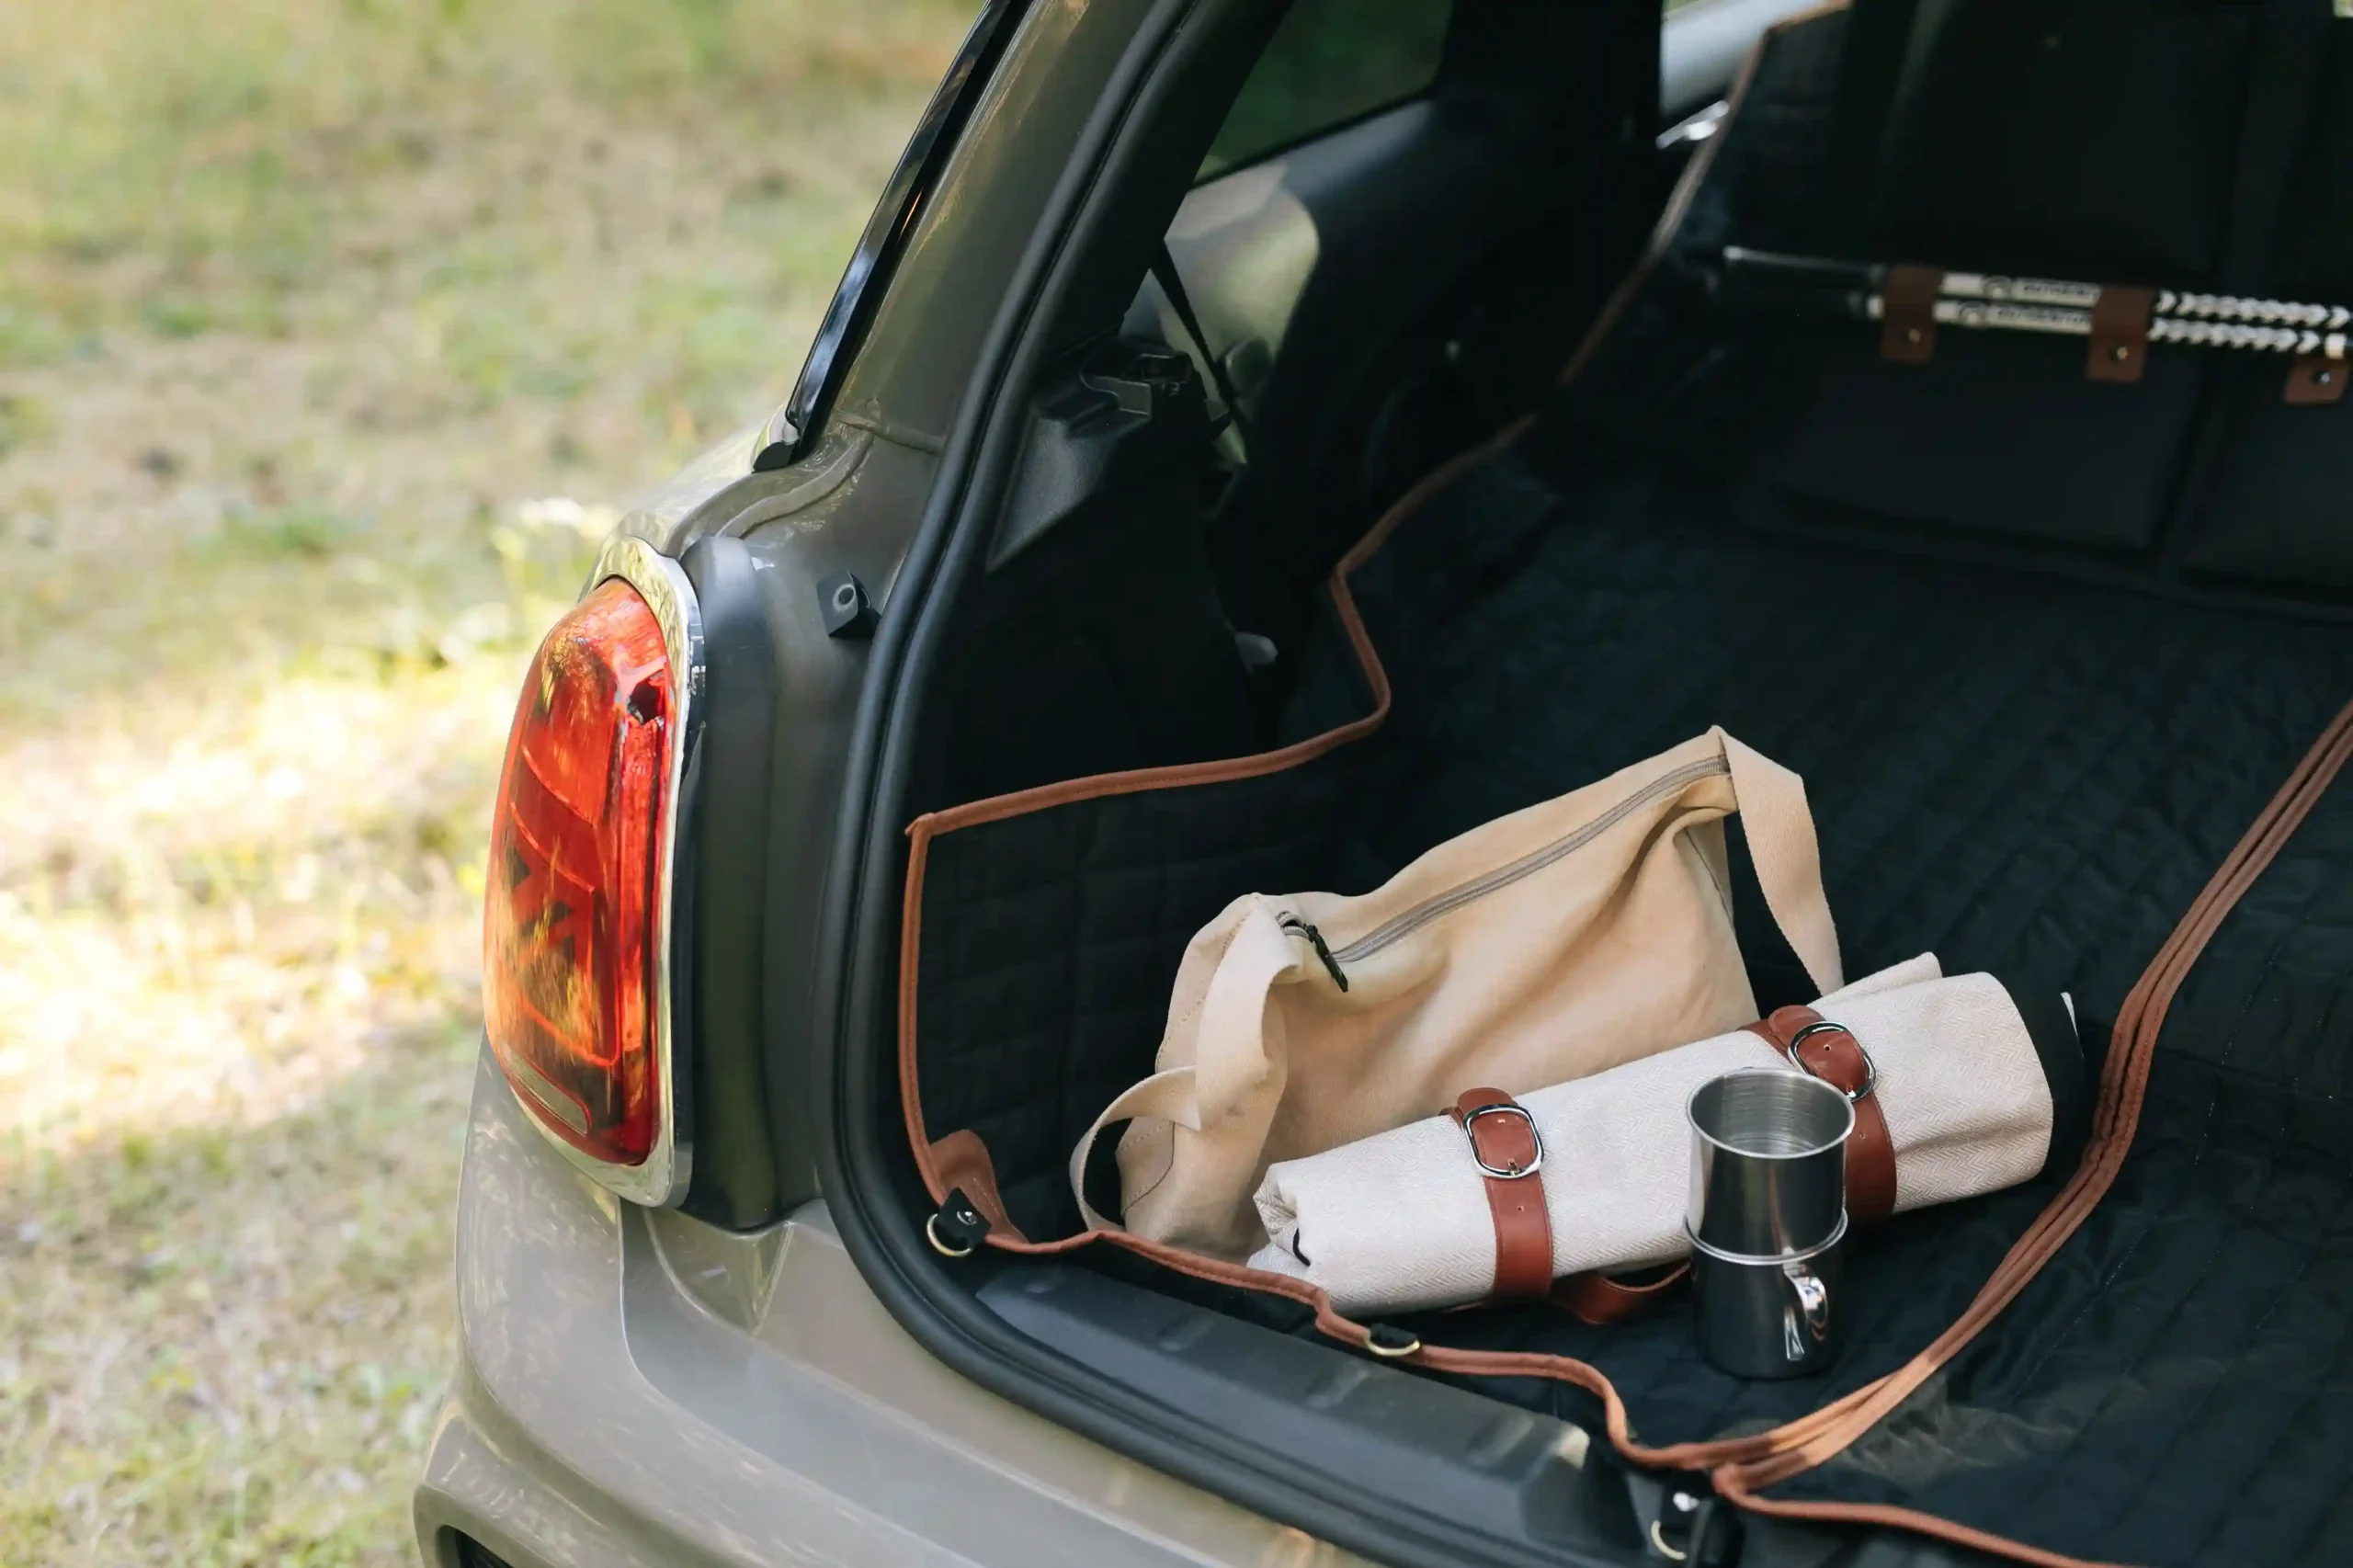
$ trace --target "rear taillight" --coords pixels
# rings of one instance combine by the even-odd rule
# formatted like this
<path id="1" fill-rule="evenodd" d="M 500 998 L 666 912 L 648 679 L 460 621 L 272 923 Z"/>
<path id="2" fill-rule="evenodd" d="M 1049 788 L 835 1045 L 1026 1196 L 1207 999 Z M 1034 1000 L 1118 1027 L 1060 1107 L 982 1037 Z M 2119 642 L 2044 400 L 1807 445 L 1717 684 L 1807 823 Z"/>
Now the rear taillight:
<path id="1" fill-rule="evenodd" d="M 656 1205 L 682 1197 L 688 1167 L 675 1079 L 673 964 L 677 937 L 673 894 L 681 783 L 700 676 L 700 637 L 691 587 L 676 565 L 632 538 L 608 546 L 589 593 L 547 634 L 529 668 L 513 724 L 495 805 L 485 878 L 484 1013 L 489 1042 L 510 1084 L 539 1126 L 584 1169 L 620 1195 Z"/>

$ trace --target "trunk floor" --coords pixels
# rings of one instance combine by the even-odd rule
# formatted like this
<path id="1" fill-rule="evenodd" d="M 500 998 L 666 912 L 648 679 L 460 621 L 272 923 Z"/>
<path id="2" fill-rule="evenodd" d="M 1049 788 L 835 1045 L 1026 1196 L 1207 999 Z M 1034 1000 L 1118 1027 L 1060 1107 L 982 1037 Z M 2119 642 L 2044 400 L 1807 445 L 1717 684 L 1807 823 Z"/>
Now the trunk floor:
<path id="1" fill-rule="evenodd" d="M 1810 330 L 1725 333 L 1685 263 L 1727 242 L 1803 252 L 1831 133 L 1844 24 L 1836 16 L 1778 35 L 1673 247 L 1596 360 L 1518 443 L 1448 483 L 1384 543 L 1352 585 L 1394 689 L 1391 720 L 1370 738 L 1275 776 L 1087 800 L 943 835 L 931 844 L 917 983 L 921 1108 L 932 1136 L 972 1128 L 991 1149 L 1007 1209 L 1033 1238 L 1077 1229 L 1061 1162 L 1102 1104 L 1149 1071 L 1186 940 L 1232 898 L 1249 890 L 1367 892 L 1429 846 L 1721 725 L 1806 778 L 1849 976 L 1932 949 L 1946 965 L 2072 994 L 2094 1081 L 2120 1006 L 2216 867 L 2353 692 L 2353 632 L 2345 610 L 2239 603 L 2153 564 L 2169 547 L 2102 557 L 2087 517 L 2131 485 L 2164 487 L 2180 445 L 2154 378 L 2137 401 L 2083 385 L 2075 347 L 1953 345 L 1947 377 L 1813 425 L 1801 422 L 1832 340 Z M 2217 932 L 2166 1017 L 2135 1142 L 2110 1193 L 2005 1312 L 1867 1437 L 1774 1495 L 1900 1505 L 2077 1558 L 2263 1568 L 2353 1554 L 2353 783 L 2338 783 Z M 1900 1218 L 1851 1242 L 1848 1349 L 1821 1378 L 1753 1384 L 1715 1372 L 1691 1349 L 1687 1298 L 1634 1323 L 1597 1330 L 1546 1306 L 1474 1309 L 1410 1322 L 1431 1344 L 1566 1354 L 1602 1369 L 1649 1445 L 1768 1429 L 1900 1367 L 1949 1325 L 2077 1164 L 2072 1148 L 2023 1187 Z M 1972 530 L 1798 508 L 1773 476 L 1804 429 L 1853 477 L 1894 453 L 1897 498 L 1932 516 L 1952 489 L 1980 513 Z M 1356 717 L 1363 694 L 1336 631 L 1308 648 L 1290 740 Z M 1735 869 L 1742 939 L 1764 1007 L 1810 997 L 1740 865 Z M 1162 1289 L 1311 1336 L 1293 1302 L 1153 1273 Z M 1483 1380 L 1493 1397 L 1597 1427 L 1597 1402 L 1566 1383 Z M 1982 358 L 2008 357 L 2005 394 L 1949 409 L 1929 396 Z M 1914 461 L 1924 406 L 1944 469 Z M 1126 1255 L 1088 1248 L 1089 1266 L 1133 1273 Z"/>
<path id="2" fill-rule="evenodd" d="M 933 1134 L 972 1127 L 992 1149 L 1007 1206 L 1032 1237 L 1076 1229 L 1061 1161 L 1102 1104 L 1149 1070 L 1185 941 L 1233 896 L 1251 890 L 1366 892 L 1435 843 L 1636 762 L 1717 723 L 1806 778 L 1849 976 L 1933 949 L 1949 972 L 1983 970 L 2073 994 L 2093 1077 L 2122 1001 L 2219 863 L 2353 691 L 2353 631 L 2344 614 L 2238 604 L 2127 559 L 2016 539 L 2096 540 L 2081 513 L 2164 479 L 2178 440 L 2142 401 L 2082 391 L 2079 349 L 2025 345 L 2013 381 L 2046 395 L 2031 418 L 2004 396 L 1930 422 L 1949 467 L 1898 466 L 1899 500 L 1942 503 L 1944 487 L 2011 496 L 1972 532 L 1796 510 L 1772 476 L 1827 351 L 1819 335 L 1762 331 L 1728 341 L 1686 267 L 1670 257 L 1577 382 L 1520 442 L 1441 489 L 1357 574 L 1353 586 L 1395 690 L 1392 718 L 1373 737 L 1281 775 L 1083 801 L 946 835 L 932 843 L 918 979 L 923 1110 Z M 1775 1495 L 1902 1505 L 2077 1558 L 2267 1568 L 2353 1553 L 2353 784 L 2339 783 L 2220 928 L 2167 1015 L 2136 1141 L 2109 1195 L 2006 1312 L 1865 1439 Z M 1567 1354 L 1606 1371 L 1650 1445 L 1779 1426 L 1898 1367 L 1948 1328 L 2076 1164 L 2072 1149 L 2032 1184 L 1859 1233 L 1848 1257 L 1849 1348 L 1814 1380 L 1749 1384 L 1714 1371 L 1691 1350 L 1686 1300 L 1607 1330 L 1542 1306 L 1432 1314 L 1411 1324 L 1433 1344 Z M 1779 33 L 1676 242 L 1684 260 L 1728 242 L 1804 252 L 1837 92 L 1841 21 Z M 1362 697 L 1336 633 L 1308 650 L 1291 738 L 1355 717 Z M 1808 998 L 1802 977 L 1738 867 L 1741 935 L 1763 1006 Z M 1848 468 L 1911 450 L 1868 398 L 1825 427 Z M 1493 1379 L 1494 1397 L 1597 1426 L 1596 1402 L 1566 1383 Z M 1235 1291 L 1214 1297 L 1224 1310 L 1311 1335 L 1289 1301 Z M 2018 457 L 2020 429 L 2069 459 L 2050 473 Z"/>
<path id="3" fill-rule="evenodd" d="M 1718 724 L 1806 777 L 1849 975 L 1933 949 L 1951 972 L 1984 970 L 2073 994 L 2093 1077 L 2121 1002 L 2215 868 L 2353 691 L 2353 629 L 2321 619 L 1810 536 L 1745 487 L 1601 440 L 1557 411 L 1516 447 L 1446 486 L 1356 574 L 1356 592 L 1395 690 L 1392 718 L 1374 736 L 1283 774 L 1087 800 L 945 834 L 931 845 L 918 979 L 922 1106 L 932 1135 L 971 1127 L 992 1150 L 1008 1209 L 1033 1238 L 1077 1228 L 1061 1163 L 1099 1107 L 1149 1070 L 1185 941 L 1229 899 L 1251 889 L 1367 891 L 1428 846 L 1502 813 L 1557 795 Z M 2075 1556 L 2158 1563 L 2307 1562 L 2353 1527 L 2353 786 L 2337 785 L 2220 929 L 2167 1017 L 2138 1139 L 2111 1193 L 2005 1314 L 1864 1440 L 1776 1494 L 1903 1505 Z M 1899 1367 L 1950 1324 L 2076 1163 L 2072 1149 L 2023 1187 L 1903 1217 L 1851 1242 L 1848 1349 L 1824 1376 L 1770 1384 L 1729 1379 L 1697 1358 L 1681 1299 L 1634 1323 L 1596 1330 L 1545 1306 L 1435 1313 L 1412 1324 L 1433 1344 L 1567 1354 L 1603 1369 L 1650 1445 L 1764 1430 Z M 1744 948 L 1765 1007 L 1807 994 L 1746 874 L 1734 823 L 1735 893 Z M 1341 640 L 1310 650 L 1297 722 L 1313 729 L 1352 715 Z M 1590 1396 L 1550 1380 L 1483 1380 L 1495 1398 L 1595 1426 Z M 1222 1309 L 1308 1335 L 1288 1301 L 1231 1291 Z"/>
<path id="4" fill-rule="evenodd" d="M 1931 949 L 1952 973 L 1988 968 L 2074 995 L 2093 1076 L 2120 1004 L 2200 887 L 2353 690 L 2353 631 L 2117 587 L 1899 555 L 1742 528 L 1733 487 L 1601 451 L 1587 436 L 1542 429 L 1439 494 L 1358 574 L 1355 587 L 1396 690 L 1393 717 L 1368 755 L 1343 885 L 1367 885 L 1450 835 L 1606 774 L 1717 723 L 1806 777 L 1849 976 Z M 2075 1555 L 2153 1562 L 2306 1561 L 2346 1513 L 2353 1449 L 2353 1115 L 2344 1105 L 2353 1058 L 2353 790 L 2338 785 L 2218 934 L 2169 1015 L 2137 1143 L 2111 1195 L 2008 1312 L 1865 1441 L 1778 1494 L 1902 1504 Z M 1444 1313 L 1415 1323 L 1435 1344 L 1559 1352 L 1601 1367 L 1650 1444 L 1761 1430 L 1893 1369 L 1947 1327 L 2075 1164 L 2072 1149 L 2026 1187 L 1904 1217 L 1853 1241 L 1848 1267 L 1854 1337 L 1837 1368 L 1817 1379 L 1752 1384 L 1715 1372 L 1691 1350 L 1686 1300 L 1637 1323 L 1596 1330 L 1545 1306 Z M 1763 1006 L 1804 998 L 1804 984 L 1741 869 L 1740 924 Z M 1564 1383 L 1502 1379 L 1483 1385 L 1498 1398 L 1591 1423 L 1595 1402 Z"/>

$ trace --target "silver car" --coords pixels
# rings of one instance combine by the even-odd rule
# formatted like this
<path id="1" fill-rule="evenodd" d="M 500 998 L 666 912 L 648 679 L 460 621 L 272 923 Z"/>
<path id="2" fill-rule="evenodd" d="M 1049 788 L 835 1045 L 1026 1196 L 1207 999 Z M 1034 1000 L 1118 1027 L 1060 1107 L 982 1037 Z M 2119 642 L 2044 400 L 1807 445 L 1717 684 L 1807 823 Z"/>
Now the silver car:
<path id="1" fill-rule="evenodd" d="M 2336 213 L 2353 210 L 2353 23 L 2281 0 L 1868 0 L 1810 11 L 1782 0 L 989 0 L 880 200 L 787 405 L 642 499 L 537 658 L 516 715 L 489 855 L 485 1015 L 458 1225 L 459 1365 L 414 1503 L 431 1568 L 857 1563 L 1927 1563 L 2346 1561 L 2347 1131 L 2347 823 L 2327 787 L 2352 744 L 2326 724 L 2353 682 L 2344 513 Z M 1769 1386 L 1724 1381 L 1689 1356 L 1686 1306 L 1602 1326 L 1539 1302 L 1366 1325 L 1254 1280 L 1082 1238 L 1074 1187 L 1116 1210 L 1118 1172 L 1063 1165 L 1092 1118 L 1151 1067 L 1176 960 L 1217 907 L 1256 888 L 1372 885 L 1433 844 L 1719 722 L 1806 773 L 1849 954 L 2027 974 L 2070 997 L 2096 1082 L 2080 1136 L 2021 1188 L 1902 1216 L 1852 1244 L 1855 1335 L 1834 1371 Z M 1740 923 L 1760 1005 L 1802 998 L 1746 891 Z M 1808 286 L 1734 297 L 1735 252 Z"/>

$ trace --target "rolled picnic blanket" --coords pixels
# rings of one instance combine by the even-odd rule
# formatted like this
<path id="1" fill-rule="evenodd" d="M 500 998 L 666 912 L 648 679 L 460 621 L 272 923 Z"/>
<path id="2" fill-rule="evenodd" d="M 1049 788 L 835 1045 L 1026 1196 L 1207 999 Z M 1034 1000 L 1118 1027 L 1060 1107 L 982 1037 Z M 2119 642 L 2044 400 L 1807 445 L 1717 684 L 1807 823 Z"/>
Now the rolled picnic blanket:
<path id="1" fill-rule="evenodd" d="M 1441 1115 L 1269 1168 L 1255 1198 L 1269 1239 L 1250 1265 L 1313 1282 L 1347 1314 L 1438 1308 L 1481 1301 L 1533 1274 L 1538 1291 L 1549 1281 L 1510 1256 L 1497 1192 L 1538 1148 L 1541 1159 L 1518 1180 L 1540 1182 L 1550 1229 L 1551 1278 L 1672 1262 L 1688 1252 L 1683 1224 L 1691 1163 L 1685 1105 L 1694 1089 L 1722 1073 L 1743 1069 L 1812 1071 L 1848 1091 L 1859 1113 L 1848 1148 L 1847 1206 L 1856 1221 L 1999 1189 L 2031 1178 L 2080 1131 L 2088 1109 L 2085 1066 L 2069 999 L 1977 973 L 1946 978 L 1932 953 L 1868 976 L 1805 1008 L 1782 1009 L 1769 1020 L 1516 1097 L 1540 1142 L 1531 1146 L 1519 1117 L 1479 1113 L 1472 1093 L 1454 1115 Z"/>

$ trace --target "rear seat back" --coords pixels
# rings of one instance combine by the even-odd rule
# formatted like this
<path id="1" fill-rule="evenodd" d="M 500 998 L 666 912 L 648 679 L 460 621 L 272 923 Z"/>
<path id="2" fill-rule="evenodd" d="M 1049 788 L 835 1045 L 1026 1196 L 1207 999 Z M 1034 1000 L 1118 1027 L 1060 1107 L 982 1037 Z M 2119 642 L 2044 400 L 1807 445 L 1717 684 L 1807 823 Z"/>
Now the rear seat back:
<path id="1" fill-rule="evenodd" d="M 2194 574 L 2298 591 L 2327 593 L 2353 589 L 2353 401 L 2291 407 L 2282 400 L 2286 367 L 2273 357 L 2234 356 L 2240 362 L 2218 367 L 2222 382 L 2211 415 L 2212 471 L 2196 501 L 2181 550 L 2182 563 Z M 2274 97 L 2299 122 L 2275 168 L 2250 171 L 2241 183 L 2252 185 L 2268 174 L 2277 189 L 2268 225 L 2253 244 L 2249 292 L 2299 301 L 2353 306 L 2353 23 L 2315 11 L 2305 19 L 2309 43 L 2302 74 L 2276 83 Z"/>
<path id="2" fill-rule="evenodd" d="M 1838 135 L 1870 147 L 1871 177 L 1846 247 L 1864 258 L 2097 282 L 2353 301 L 2353 22 L 2331 17 L 2328 0 L 1858 0 L 1849 41 L 1852 103 L 1881 105 L 1882 121 L 1842 126 Z M 2353 430 L 2331 409 L 2281 408 L 2287 357 L 2177 348 L 2152 353 L 2136 382 L 2089 381 L 2083 338 L 1944 331 L 1927 366 L 1890 365 L 1858 334 L 1825 357 L 1805 414 L 1781 449 L 1775 478 L 1795 497 L 1870 514 L 2150 560 L 2178 554 L 2189 570 L 2273 581 L 2316 573 L 2327 586 L 2353 586 L 2353 530 L 2313 528 L 2315 504 L 2353 483 Z"/>
<path id="3" fill-rule="evenodd" d="M 1885 138 L 1874 235 L 1879 255 L 1961 268 L 2192 287 L 2210 282 L 2222 257 L 2258 11 L 2242 0 L 1918 0 L 1896 107 Z"/>

